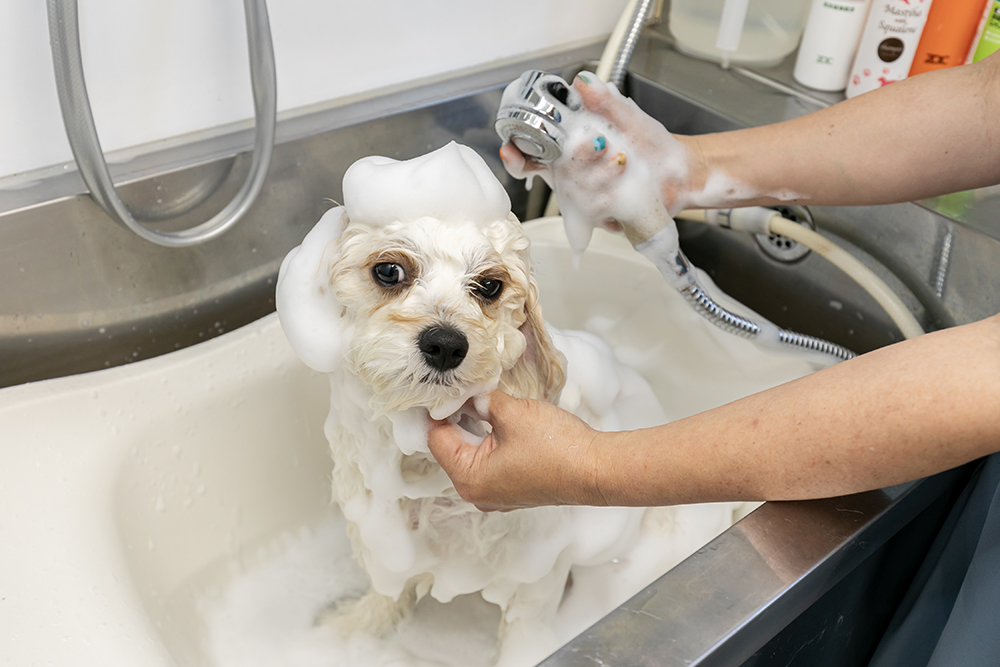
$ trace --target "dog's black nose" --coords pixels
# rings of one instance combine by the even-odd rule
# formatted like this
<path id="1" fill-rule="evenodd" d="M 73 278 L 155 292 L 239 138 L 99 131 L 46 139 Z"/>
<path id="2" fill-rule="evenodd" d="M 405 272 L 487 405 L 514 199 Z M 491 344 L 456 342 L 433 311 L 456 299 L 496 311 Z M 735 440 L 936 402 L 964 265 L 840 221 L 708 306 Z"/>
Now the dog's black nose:
<path id="1" fill-rule="evenodd" d="M 433 326 L 422 331 L 417 340 L 417 344 L 427 363 L 433 368 L 442 372 L 456 368 L 462 363 L 468 351 L 468 340 L 462 332 L 452 328 Z"/>

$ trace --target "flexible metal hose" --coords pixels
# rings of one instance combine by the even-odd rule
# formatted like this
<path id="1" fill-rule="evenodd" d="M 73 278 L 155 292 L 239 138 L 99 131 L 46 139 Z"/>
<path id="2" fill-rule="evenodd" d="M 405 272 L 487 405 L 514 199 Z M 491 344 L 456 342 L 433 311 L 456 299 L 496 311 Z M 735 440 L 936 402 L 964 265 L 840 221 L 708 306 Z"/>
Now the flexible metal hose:
<path id="1" fill-rule="evenodd" d="M 631 58 L 640 33 L 650 9 L 654 5 L 654 0 L 639 0 L 636 7 L 615 59 L 608 81 L 612 83 L 621 91 L 628 65 Z"/>
<path id="2" fill-rule="evenodd" d="M 762 325 L 746 317 L 735 314 L 716 303 L 700 285 L 694 267 L 677 245 L 677 231 L 671 224 L 634 246 L 637 251 L 655 264 L 668 283 L 677 289 L 697 313 L 714 325 L 733 335 L 767 344 L 792 347 L 830 355 L 841 360 L 855 358 L 855 353 L 840 345 L 815 337 L 786 330 L 769 323 Z"/>
<path id="3" fill-rule="evenodd" d="M 779 328 L 779 338 L 782 343 L 790 346 L 822 353 L 834 356 L 843 360 L 854 358 L 856 354 L 844 347 L 826 340 L 804 334 L 794 332 Z"/>
<path id="4" fill-rule="evenodd" d="M 727 332 L 751 340 L 758 338 L 762 331 L 760 325 L 745 317 L 732 313 L 716 303 L 712 299 L 698 284 L 692 283 L 679 290 L 684 297 L 697 312 L 714 325 Z M 808 335 L 777 328 L 779 342 L 783 345 L 830 355 L 842 360 L 854 358 L 856 354 L 844 347 L 832 342 Z"/>
<path id="5" fill-rule="evenodd" d="M 253 153 L 249 172 L 241 188 L 232 201 L 210 220 L 188 229 L 176 232 L 159 232 L 148 229 L 134 219 L 117 194 L 101 148 L 89 101 L 83 72 L 76 0 L 47 0 L 51 47 L 57 88 L 64 124 L 72 151 L 82 177 L 94 199 L 114 221 L 148 241 L 165 247 L 188 247 L 215 238 L 233 226 L 247 211 L 261 190 L 271 158 L 275 133 L 276 103 L 276 78 L 272 44 L 265 0 L 244 0 L 256 126 Z"/>

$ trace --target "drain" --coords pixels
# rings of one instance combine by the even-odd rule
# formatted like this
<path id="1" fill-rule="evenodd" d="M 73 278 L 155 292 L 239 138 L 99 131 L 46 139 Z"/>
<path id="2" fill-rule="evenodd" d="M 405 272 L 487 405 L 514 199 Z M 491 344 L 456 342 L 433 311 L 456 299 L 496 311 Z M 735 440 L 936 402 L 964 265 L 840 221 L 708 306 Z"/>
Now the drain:
<path id="1" fill-rule="evenodd" d="M 785 263 L 792 263 L 800 260 L 810 253 L 809 248 L 785 236 L 774 234 L 755 234 L 754 237 L 763 252 L 772 259 Z M 783 217 L 815 230 L 815 224 L 810 213 L 805 207 L 797 206 L 779 206 L 770 208 L 780 213 Z"/>

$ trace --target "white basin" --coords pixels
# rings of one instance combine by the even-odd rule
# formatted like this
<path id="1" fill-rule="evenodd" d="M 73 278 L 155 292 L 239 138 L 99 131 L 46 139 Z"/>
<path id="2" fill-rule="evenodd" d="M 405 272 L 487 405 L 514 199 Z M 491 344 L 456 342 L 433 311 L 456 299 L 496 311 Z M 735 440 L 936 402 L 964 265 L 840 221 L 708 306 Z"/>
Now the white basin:
<path id="1" fill-rule="evenodd" d="M 212 664 L 204 646 L 205 623 L 197 602 L 208 590 L 224 588 L 228 579 L 261 558 L 259 546 L 329 516 L 330 463 L 322 428 L 328 407 L 328 382 L 295 359 L 273 314 L 243 328 L 197 346 L 129 366 L 0 390 L 0 665 L 133 666 Z M 602 336 L 650 382 L 672 420 L 811 372 L 816 363 L 790 353 L 762 349 L 710 327 L 667 289 L 655 269 L 619 238 L 598 232 L 580 271 L 573 271 L 561 229 L 550 224 L 527 225 L 547 319 L 560 328 L 586 328 Z M 752 314 L 717 292 L 718 301 L 743 313 Z"/>

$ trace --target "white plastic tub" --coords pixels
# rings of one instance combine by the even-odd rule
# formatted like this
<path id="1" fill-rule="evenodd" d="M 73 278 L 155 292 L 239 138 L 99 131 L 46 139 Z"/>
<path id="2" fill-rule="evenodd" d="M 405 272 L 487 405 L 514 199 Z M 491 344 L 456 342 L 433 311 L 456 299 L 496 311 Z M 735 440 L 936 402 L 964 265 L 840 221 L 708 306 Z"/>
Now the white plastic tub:
<path id="1" fill-rule="evenodd" d="M 329 515 L 329 458 L 322 428 L 328 407 L 327 379 L 310 371 L 295 358 L 273 315 L 210 342 L 130 366 L 0 390 L 0 637 L 0 665 L 144 666 L 213 663 L 205 648 L 205 623 L 196 600 L 210 589 L 222 589 L 233 573 L 253 566 L 262 545 Z M 757 347 L 710 327 L 665 286 L 655 269 L 622 239 L 598 232 L 579 272 L 573 269 L 561 228 L 550 224 L 528 225 L 547 320 L 560 328 L 586 328 L 602 336 L 650 382 L 672 420 L 810 372 L 814 367 L 802 357 Z M 715 293 L 721 303 L 743 313 L 750 312 Z"/>

